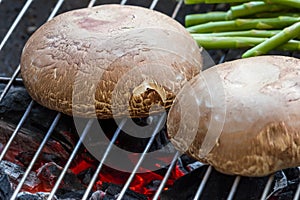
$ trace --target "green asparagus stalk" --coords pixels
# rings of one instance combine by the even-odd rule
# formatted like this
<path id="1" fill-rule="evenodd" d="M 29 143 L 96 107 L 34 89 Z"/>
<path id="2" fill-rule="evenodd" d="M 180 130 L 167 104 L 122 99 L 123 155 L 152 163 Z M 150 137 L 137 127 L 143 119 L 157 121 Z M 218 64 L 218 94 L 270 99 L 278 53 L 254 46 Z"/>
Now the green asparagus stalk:
<path id="1" fill-rule="evenodd" d="M 191 4 L 205 3 L 207 4 L 222 3 L 235 3 L 248 2 L 251 0 L 184 0 L 184 3 L 188 5 Z"/>
<path id="2" fill-rule="evenodd" d="M 300 21 L 300 18 L 295 17 L 280 16 L 280 17 L 275 18 L 271 18 L 249 19 L 240 19 L 225 21 L 210 22 L 189 27 L 186 29 L 191 33 L 204 33 L 217 32 L 246 30 L 253 29 L 259 29 L 259 30 L 263 29 L 267 30 L 274 29 L 281 29 L 287 26 L 289 26 L 296 22 Z"/>
<path id="3" fill-rule="evenodd" d="M 194 35 L 193 37 L 199 46 L 200 46 L 208 50 L 209 49 L 225 49 L 246 48 L 250 48 L 255 46 L 267 40 L 268 38 L 245 37 L 229 37 L 201 36 L 196 36 Z M 276 47 L 276 49 L 281 50 L 295 51 L 299 51 L 300 49 L 300 41 L 296 40 L 292 40 L 280 46 Z"/>
<path id="4" fill-rule="evenodd" d="M 274 12 L 270 13 L 266 12 L 261 13 L 257 13 L 251 16 L 251 17 L 256 18 L 273 18 L 281 16 L 299 17 L 300 17 L 300 13 L 289 12 L 287 11 L 285 12 Z"/>
<path id="5" fill-rule="evenodd" d="M 300 1 L 298 0 L 264 0 L 266 3 L 273 4 L 286 5 L 291 7 L 300 8 Z"/>
<path id="6" fill-rule="evenodd" d="M 209 22 L 218 21 L 225 21 L 235 17 L 233 17 L 231 11 L 226 12 L 220 11 L 212 11 L 214 12 L 210 12 L 198 14 L 192 14 L 186 15 L 185 20 L 185 26 L 188 27 L 195 25 L 197 25 Z M 274 12 L 274 9 L 273 12 L 265 12 L 252 14 L 255 12 L 242 12 L 244 17 L 261 18 L 273 18 L 281 16 L 298 17 L 300 17 L 300 13 L 286 12 Z M 236 17 L 241 17 L 241 16 L 236 15 Z"/>
<path id="7" fill-rule="evenodd" d="M 201 3 L 205 3 L 205 0 L 184 0 L 184 2 L 186 5 L 197 4 Z"/>
<path id="8" fill-rule="evenodd" d="M 207 37 L 211 36 L 216 37 L 261 37 L 266 38 L 271 37 L 275 35 L 281 31 L 282 30 L 259 30 L 251 29 L 253 30 L 239 31 L 222 32 L 212 33 L 192 33 L 191 35 L 194 37 Z"/>
<path id="9" fill-rule="evenodd" d="M 189 5 L 203 3 L 205 3 L 205 0 L 184 0 L 184 4 Z"/>
<path id="10" fill-rule="evenodd" d="M 275 49 L 275 48 L 284 44 L 290 40 L 295 38 L 300 35 L 300 22 L 298 22 L 284 29 L 277 34 L 261 43 L 253 48 L 244 53 L 242 57 L 244 58 L 254 56 L 262 55 L 268 53 L 270 50 Z"/>
<path id="11" fill-rule="evenodd" d="M 228 49 L 243 48 L 252 47 L 264 41 L 265 40 L 264 38 L 246 37 L 223 37 L 207 36 L 193 35 L 193 37 L 196 41 L 198 45 L 206 49 Z"/>
<path id="12" fill-rule="evenodd" d="M 251 29 L 253 30 L 239 31 L 222 32 L 212 33 L 192 33 L 191 35 L 194 37 L 206 37 L 212 36 L 215 37 L 255 37 L 268 38 L 273 36 L 277 34 L 283 30 L 259 30 Z M 300 35 L 294 38 L 300 40 Z"/>
<path id="13" fill-rule="evenodd" d="M 217 12 L 211 12 L 200 14 L 194 14 L 186 15 L 185 20 L 185 26 L 188 27 L 194 25 L 205 23 L 212 21 L 222 21 L 226 20 L 227 16 L 227 12 L 219 12 L 215 11 Z"/>
<path id="14" fill-rule="evenodd" d="M 286 9 L 286 6 L 276 5 L 271 5 L 264 2 L 258 1 L 252 1 L 254 2 L 250 2 L 235 6 L 231 6 L 230 10 L 227 13 L 227 19 L 235 19 L 241 17 L 252 15 L 257 13 L 266 12 L 277 12 L 281 10 Z"/>
<path id="15" fill-rule="evenodd" d="M 208 4 L 223 3 L 242 3 L 249 2 L 252 0 L 184 0 L 184 3 L 188 5 L 191 4 L 195 4 L 204 3 Z M 299 0 L 262 0 L 267 3 L 272 4 L 286 5 L 292 7 L 300 8 L 300 4 Z"/>
<path id="16" fill-rule="evenodd" d="M 242 3 L 249 2 L 249 0 L 205 0 L 206 5 L 207 4 L 222 3 Z"/>

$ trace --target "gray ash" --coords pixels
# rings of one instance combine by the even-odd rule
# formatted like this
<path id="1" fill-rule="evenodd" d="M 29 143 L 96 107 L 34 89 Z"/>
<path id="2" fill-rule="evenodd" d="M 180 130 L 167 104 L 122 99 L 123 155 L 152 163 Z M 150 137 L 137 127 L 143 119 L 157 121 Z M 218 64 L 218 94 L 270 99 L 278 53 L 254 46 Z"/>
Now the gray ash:
<path id="1" fill-rule="evenodd" d="M 9 180 L 9 177 L 1 167 L 0 170 L 0 199 L 6 200 L 4 199 L 9 199 L 13 193 L 13 188 L 12 190 L 11 184 Z"/>

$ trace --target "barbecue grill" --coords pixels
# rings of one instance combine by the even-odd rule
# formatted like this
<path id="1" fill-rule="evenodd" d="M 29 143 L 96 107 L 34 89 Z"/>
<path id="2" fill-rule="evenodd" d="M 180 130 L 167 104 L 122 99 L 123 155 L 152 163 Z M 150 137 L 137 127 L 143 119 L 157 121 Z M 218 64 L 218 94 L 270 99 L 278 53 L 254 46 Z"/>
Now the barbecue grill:
<path id="1" fill-rule="evenodd" d="M 17 1 L 0 0 L 0 12 L 1 20 L 6 22 L 0 22 L 0 56 L 1 60 L 0 83 L 4 83 L 5 87 L 0 96 L 0 103 L 6 100 L 8 94 L 12 87 L 18 85 L 22 85 L 22 79 L 19 77 L 20 67 L 18 63 L 21 51 L 24 43 L 32 32 L 37 28 L 30 24 L 33 17 L 39 19 L 34 19 L 40 24 L 51 19 L 56 15 L 62 12 L 76 8 L 89 7 L 102 4 L 111 3 L 138 5 L 163 12 L 183 23 L 183 16 L 188 12 L 192 12 L 196 9 L 202 9 L 198 6 L 194 7 L 184 5 L 182 0 L 151 0 L 136 1 L 124 0 L 120 1 L 116 0 L 97 0 L 75 2 L 60 0 L 54 1 L 49 1 L 41 0 L 37 1 L 29 0 L 23 2 Z M 32 150 L 35 152 L 22 177 L 17 184 L 10 199 L 16 199 L 20 193 L 25 182 L 37 161 L 40 154 L 53 132 L 63 114 L 57 113 L 38 148 Z M 122 186 L 120 192 L 115 198 L 119 200 L 123 199 L 126 192 L 140 168 L 154 140 L 159 128 L 164 121 L 165 116 L 163 115 L 154 120 L 156 126 L 151 135 L 126 181 Z M 127 123 L 125 118 L 119 124 L 111 138 L 110 142 L 106 148 L 102 158 L 95 167 L 95 171 L 81 199 L 89 199 L 92 190 L 97 181 L 103 167 L 106 159 L 110 156 L 110 152 L 118 137 L 122 128 Z M 91 119 L 86 123 L 74 148 L 63 168 L 48 196 L 47 199 L 53 199 L 62 181 L 74 159 L 77 155 L 83 141 L 92 125 L 95 120 Z M 0 155 L 0 162 L 5 162 L 5 155 L 10 151 L 10 147 L 13 143 L 19 132 L 26 121 L 35 103 L 32 100 L 25 109 L 25 111 L 13 131 L 13 133 L 4 146 Z M 161 198 L 162 191 L 166 190 L 165 186 L 174 168 L 180 160 L 180 154 L 175 152 L 167 169 L 152 199 L 163 199 L 168 197 Z M 206 166 L 204 174 L 198 179 L 202 181 L 192 193 L 195 200 L 204 198 L 206 192 L 210 192 L 204 189 L 210 181 L 211 175 L 214 171 L 213 167 Z M 227 194 L 221 199 L 233 199 L 238 198 L 236 194 L 244 191 L 239 191 L 241 182 L 249 178 L 237 176 L 236 177 L 230 176 L 230 184 L 225 187 L 229 189 L 222 193 Z M 260 199 L 266 199 L 270 197 L 275 183 L 274 175 L 261 178 L 264 184 L 259 195 Z M 211 52 L 216 63 L 221 63 L 241 55 L 238 51 L 233 51 L 223 50 Z M 300 184 L 298 184 L 296 189 L 292 196 L 294 200 L 299 199 L 300 193 Z M 13 12 L 6 9 L 15 8 Z M 211 6 L 204 9 L 215 9 Z M 40 11 L 38 6 L 44 7 Z M 22 41 L 17 44 L 16 40 Z M 15 4 L 13 7 L 8 4 Z M 25 30 L 28 33 L 22 34 Z M 224 180 L 224 185 L 228 182 Z"/>

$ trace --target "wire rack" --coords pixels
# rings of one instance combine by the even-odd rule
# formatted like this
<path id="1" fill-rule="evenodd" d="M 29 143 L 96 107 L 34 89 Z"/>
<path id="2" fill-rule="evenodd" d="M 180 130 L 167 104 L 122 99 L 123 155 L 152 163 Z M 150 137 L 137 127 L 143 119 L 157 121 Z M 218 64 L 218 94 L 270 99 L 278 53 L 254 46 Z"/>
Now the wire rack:
<path id="1" fill-rule="evenodd" d="M 32 159 L 23 176 L 13 193 L 11 199 L 16 199 L 27 177 L 31 171 L 38 157 L 54 129 L 57 125 L 61 117 L 61 113 L 57 113 L 56 116 L 48 130 L 44 138 Z M 26 0 L 24 4 L 7 30 L 3 38 L 0 38 L 0 54 L 8 54 L 8 51 L 3 50 L 8 43 L 9 39 L 13 37 L 13 33 L 18 31 L 18 25 L 30 8 L 34 0 Z M 76 155 L 82 143 L 82 141 L 91 127 L 94 119 L 90 119 L 87 123 L 75 147 L 50 193 L 47 199 L 52 200 L 59 186 L 69 167 Z M 126 122 L 124 118 L 115 132 L 113 137 L 96 169 L 91 181 L 88 186 L 82 198 L 83 200 L 87 199 L 96 181 L 105 161 L 109 155 L 110 150 L 119 134 L 122 127 Z M 132 172 L 122 189 L 121 192 L 117 198 L 117 200 L 121 200 L 124 196 L 127 189 L 135 176 L 137 171 L 144 159 L 152 143 L 158 128 L 163 121 L 164 115 L 157 121 L 157 127 L 154 131 L 150 139 Z M 17 125 L 13 133 L 9 139 L 0 155 L 0 161 L 2 162 L 11 145 L 28 116 L 35 102 L 32 100 Z M 0 102 L 4 100 L 6 95 L 12 86 L 18 84 L 22 83 L 22 79 L 18 77 L 20 70 L 20 65 L 18 65 L 10 77 L 0 77 L 0 81 L 6 83 L 5 89 L 3 91 L 0 96 Z M 179 153 L 176 153 L 173 158 L 171 163 L 160 185 L 153 198 L 155 200 L 159 199 L 162 191 L 169 177 L 171 172 L 177 161 Z M 206 184 L 209 180 L 213 168 L 209 166 L 206 171 L 204 176 L 193 198 L 195 200 L 201 199 Z M 234 198 L 240 182 L 243 177 L 236 176 L 228 193 L 227 200 L 235 199 Z M 47 21 L 52 19 L 56 15 L 58 14 L 62 6 L 66 2 L 63 0 L 58 0 L 55 4 L 47 18 Z M 167 13 L 173 18 L 175 19 L 183 5 L 183 0 L 172 1 L 173 6 L 171 13 Z M 274 175 L 270 175 L 268 180 L 260 197 L 262 200 L 266 199 L 270 191 L 271 186 L 274 179 Z M 147 1 L 149 4 L 149 9 L 156 9 L 161 1 L 157 0 L 154 0 L 152 1 Z M 123 5 L 128 4 L 138 4 L 137 0 L 133 3 L 126 0 L 120 1 L 110 1 L 113 3 L 119 3 Z M 300 195 L 300 185 L 298 185 L 298 189 L 294 195 L 294 200 L 298 200 Z M 96 0 L 87 1 L 87 7 L 91 7 L 100 2 L 96 2 Z M 221 63 L 225 61 L 227 54 L 224 54 L 217 62 Z M 104 4 L 102 0 L 100 4 Z M 0 8 L 2 6 L 0 1 Z"/>

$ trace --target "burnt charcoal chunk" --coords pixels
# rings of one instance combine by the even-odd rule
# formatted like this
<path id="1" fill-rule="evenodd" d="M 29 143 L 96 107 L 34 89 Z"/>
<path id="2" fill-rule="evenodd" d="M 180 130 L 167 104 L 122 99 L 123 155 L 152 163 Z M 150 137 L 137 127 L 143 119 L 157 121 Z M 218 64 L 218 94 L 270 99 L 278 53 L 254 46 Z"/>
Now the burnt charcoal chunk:
<path id="1" fill-rule="evenodd" d="M 18 200 L 41 200 L 41 197 L 37 196 L 39 195 L 28 193 L 24 193 L 20 195 L 19 195 L 17 199 Z"/>
<path id="2" fill-rule="evenodd" d="M 111 183 L 103 183 L 103 192 L 104 190 L 106 194 L 103 200 L 115 200 L 119 193 L 121 192 L 122 188 L 121 186 Z M 142 194 L 137 193 L 129 189 L 128 188 L 122 200 L 147 200 L 147 197 Z"/>
<path id="3" fill-rule="evenodd" d="M 51 189 L 54 185 L 57 179 L 61 173 L 63 169 L 63 168 L 54 163 L 47 163 L 39 169 L 38 177 L 42 180 L 43 186 L 43 187 Z M 73 191 L 84 190 L 85 188 L 83 184 L 80 181 L 75 174 L 74 174 L 69 170 L 68 170 L 63 179 L 61 189 L 63 189 L 66 191 Z"/>
<path id="4" fill-rule="evenodd" d="M 50 193 L 44 192 L 39 192 L 32 194 L 34 193 L 26 192 L 22 192 L 18 194 L 17 199 L 18 200 L 46 200 L 48 198 L 49 194 Z M 54 196 L 53 200 L 57 200 L 56 196 Z"/>
<path id="5" fill-rule="evenodd" d="M 58 198 L 59 199 L 67 199 L 78 200 L 82 199 L 82 198 L 84 194 L 85 190 L 71 191 L 66 190 L 62 189 L 58 189 L 56 193 L 56 195 Z"/>
<path id="6" fill-rule="evenodd" d="M 286 168 L 288 169 L 284 169 L 283 171 L 288 180 L 298 180 L 299 183 L 300 179 L 300 169 L 298 168 Z"/>
<path id="7" fill-rule="evenodd" d="M 193 199 L 194 196 L 196 191 L 199 186 L 205 171 L 203 168 L 199 168 L 180 178 L 175 181 L 173 187 L 166 191 L 163 191 L 161 195 L 161 200 L 171 200 L 184 199 L 186 200 Z"/>
<path id="8" fill-rule="evenodd" d="M 91 196 L 89 200 L 102 200 L 105 196 L 105 192 L 101 191 L 103 190 L 97 190 L 99 191 L 94 192 Z"/>
<path id="9" fill-rule="evenodd" d="M 174 200 L 181 199 L 190 200 L 194 199 L 194 197 L 207 169 L 207 166 L 202 166 L 175 181 L 173 187 L 166 191 L 162 192 L 161 196 L 161 200 Z M 235 176 L 226 175 L 218 172 L 213 169 L 206 184 L 201 195 L 201 200 L 222 199 L 226 199 L 229 193 L 235 178 Z M 265 185 L 268 179 L 267 177 L 261 178 L 249 178 L 243 177 L 240 182 L 236 193 L 235 198 L 241 200 L 254 200 L 259 199 L 261 195 Z"/>
<path id="10" fill-rule="evenodd" d="M 278 196 L 273 197 L 274 200 L 276 197 L 276 200 L 286 200 L 293 199 L 294 193 L 293 191 L 290 191 L 282 193 Z"/>
<path id="11" fill-rule="evenodd" d="M 300 182 L 299 172 L 299 168 L 287 168 L 289 169 L 285 169 L 279 172 L 276 172 L 274 178 L 274 182 L 272 185 L 273 190 L 269 196 L 271 196 L 270 200 L 271 199 L 282 200 L 289 199 L 293 199 L 297 189 Z M 273 184 L 276 183 L 278 184 Z"/>
<path id="12" fill-rule="evenodd" d="M 39 167 L 39 163 L 46 162 L 54 162 L 58 164 L 64 163 L 64 160 L 58 155 L 51 153 L 45 153 L 43 151 L 35 164 L 34 168 Z M 35 153 L 35 151 L 28 151 L 24 152 L 21 152 L 17 155 L 16 155 L 15 159 L 17 160 L 25 166 L 28 166 L 31 161 L 31 160 Z"/>
<path id="13" fill-rule="evenodd" d="M 15 138 L 13 143 L 11 144 L 10 149 L 6 154 L 4 159 L 11 162 L 16 162 L 16 160 L 23 164 L 25 167 L 28 165 L 39 146 L 44 136 L 44 135 L 39 132 L 29 130 L 25 128 L 21 128 Z M 60 165 L 64 165 L 69 156 L 69 152 L 64 147 L 59 140 L 57 141 L 50 138 L 47 143 L 43 149 L 41 154 L 34 166 L 34 170 L 42 164 L 50 161 L 54 161 Z M 7 142 L 15 130 L 16 126 L 5 122 L 0 119 L 0 147 Z"/>
<path id="14" fill-rule="evenodd" d="M 25 194 L 23 194 L 18 197 L 17 200 L 41 200 L 39 196 L 33 194 L 27 193 Z"/>
<path id="15" fill-rule="evenodd" d="M 4 173 L 2 169 L 0 171 L 0 199 L 3 200 L 10 199 L 11 196 L 13 192 L 9 179 L 7 175 L 7 174 Z"/>
<path id="16" fill-rule="evenodd" d="M 83 184 L 88 185 L 90 182 L 95 172 L 96 171 L 92 168 L 88 168 L 88 169 L 81 172 L 76 176 L 81 180 L 81 181 Z"/>
<path id="17" fill-rule="evenodd" d="M 203 166 L 198 168 L 175 181 L 174 185 L 169 189 L 167 191 L 163 191 L 161 195 L 161 200 L 175 200 L 179 199 L 190 200 L 194 199 L 195 194 L 201 182 L 205 172 L 206 172 L 207 166 Z M 277 200 L 284 200 L 293 199 L 296 191 L 298 187 L 300 181 L 299 172 L 299 168 L 292 168 L 279 171 L 274 174 L 274 180 L 271 187 L 272 188 L 268 195 L 268 199 Z M 216 171 L 217 170 L 212 170 L 208 180 L 201 194 L 201 200 L 220 199 L 226 199 L 229 193 L 233 183 L 236 176 L 232 176 L 223 174 Z M 237 190 L 235 194 L 234 199 L 243 200 L 255 200 L 260 198 L 268 181 L 269 175 L 264 177 L 241 177 Z"/>
<path id="18" fill-rule="evenodd" d="M 196 162 L 199 161 L 185 154 L 184 154 L 180 156 L 180 161 L 181 159 L 182 165 L 183 167 L 187 167 L 190 163 L 191 164 Z"/>
<path id="19" fill-rule="evenodd" d="M 268 180 L 268 177 L 262 177 L 258 178 L 258 177 L 251 178 L 247 177 L 243 177 L 240 181 L 238 188 L 236 192 L 235 199 L 248 200 L 255 200 L 260 199 L 261 196 Z M 232 185 L 231 183 L 230 187 Z"/>
<path id="20" fill-rule="evenodd" d="M 151 191 L 156 191 L 159 187 L 161 183 L 161 180 L 152 180 L 148 185 L 147 183 L 146 188 Z"/>
<path id="21" fill-rule="evenodd" d="M 161 116 L 159 115 L 155 115 L 148 118 L 132 118 L 133 122 L 129 122 L 125 124 L 118 137 L 116 145 L 117 146 L 125 150 L 130 152 L 139 153 L 143 152 L 148 143 L 151 136 L 152 135 L 156 125 Z M 166 123 L 164 126 L 160 127 L 159 131 L 156 136 L 154 141 L 150 147 L 149 152 L 152 152 L 156 150 L 160 149 L 170 143 L 166 135 Z M 117 125 L 113 119 L 106 119 L 104 120 L 98 120 L 100 126 L 108 138 L 112 138 L 116 129 L 117 129 Z M 143 132 L 139 132 L 139 134 L 136 138 L 136 127 L 131 125 L 131 123 L 135 123 L 136 126 L 142 128 L 143 126 Z M 166 153 L 175 152 L 175 150 L 172 145 L 172 149 L 168 148 Z"/>
<path id="22" fill-rule="evenodd" d="M 24 87 L 18 86 L 12 86 L 8 92 L 5 97 L 0 103 L 0 119 L 10 124 L 17 125 L 22 117 L 26 109 L 32 100 Z M 34 103 L 30 113 L 27 118 L 26 123 L 23 124 L 23 128 L 29 129 L 29 130 L 38 134 L 44 135 L 48 130 L 57 112 L 46 108 L 36 103 Z M 69 146 L 72 146 L 74 142 L 73 140 L 77 138 L 76 130 L 74 126 L 72 117 L 64 115 L 63 114 L 51 137 L 59 141 L 69 149 Z M 5 84 L 0 83 L 0 94 L 2 93 L 5 87 Z M 64 133 L 66 132 L 73 133 L 71 138 Z"/>
<path id="23" fill-rule="evenodd" d="M 15 112 L 24 112 L 25 109 L 31 100 L 31 99 L 26 90 L 24 87 L 15 87 L 13 86 L 8 92 L 2 102 L 1 100 L 0 107 L 0 114 L 12 115 L 12 118 Z M 5 87 L 5 84 L 0 84 L 0 94 L 2 93 Z"/>

